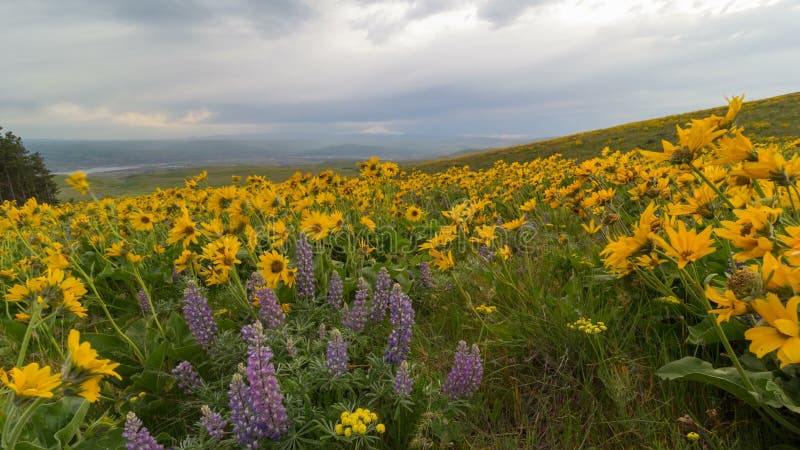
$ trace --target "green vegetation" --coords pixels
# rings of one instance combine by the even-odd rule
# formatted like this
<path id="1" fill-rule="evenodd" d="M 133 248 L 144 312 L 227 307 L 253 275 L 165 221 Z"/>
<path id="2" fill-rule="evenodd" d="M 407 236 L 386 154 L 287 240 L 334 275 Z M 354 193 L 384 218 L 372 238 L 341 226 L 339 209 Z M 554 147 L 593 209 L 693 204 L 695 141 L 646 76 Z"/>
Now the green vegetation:
<path id="1" fill-rule="evenodd" d="M 0 133 L 0 202 L 7 200 L 22 203 L 35 196 L 39 201 L 52 203 L 56 201 L 57 187 L 50 172 L 45 165 L 44 161 L 39 153 L 30 154 L 24 146 L 20 137 L 16 136 L 8 130 L 4 135 Z"/>
<path id="2" fill-rule="evenodd" d="M 677 135 L 675 126 L 687 123 L 693 118 L 704 117 L 713 114 L 724 116 L 727 106 L 719 107 L 642 121 L 506 148 L 494 149 L 462 156 L 439 159 L 413 164 L 413 167 L 427 173 L 439 172 L 453 166 L 468 166 L 475 169 L 489 169 L 496 161 L 517 162 L 525 162 L 559 153 L 566 157 L 582 160 L 598 156 L 604 147 L 624 151 L 639 148 L 652 151 L 661 151 L 661 140 L 675 141 Z M 793 93 L 745 103 L 737 121 L 751 139 L 756 141 L 800 135 L 800 93 Z"/>

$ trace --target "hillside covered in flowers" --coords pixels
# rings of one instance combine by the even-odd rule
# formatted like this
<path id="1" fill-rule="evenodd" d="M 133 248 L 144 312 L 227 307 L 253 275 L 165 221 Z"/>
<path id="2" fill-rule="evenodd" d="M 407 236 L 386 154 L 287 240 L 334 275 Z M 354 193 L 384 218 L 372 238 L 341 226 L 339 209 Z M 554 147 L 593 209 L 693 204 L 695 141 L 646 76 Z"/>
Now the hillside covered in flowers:
<path id="1" fill-rule="evenodd" d="M 67 181 L 86 201 L 57 205 L 4 203 L 0 209 L 0 292 L 4 300 L 0 338 L 2 448 L 641 448 L 763 448 L 777 444 L 796 445 L 800 436 L 800 327 L 798 320 L 800 281 L 800 139 L 796 136 L 751 141 L 736 120 L 743 99 L 734 96 L 726 112 L 677 124 L 676 139 L 662 142 L 662 152 L 606 148 L 599 156 L 579 162 L 558 154 L 524 163 L 497 162 L 485 171 L 459 167 L 433 173 L 401 170 L 396 164 L 372 159 L 359 164 L 359 176 L 344 177 L 328 171 L 275 183 L 258 176 L 234 177 L 228 187 L 206 187 L 203 173 L 174 188 L 136 197 L 96 199 L 87 175 L 75 172 Z"/>

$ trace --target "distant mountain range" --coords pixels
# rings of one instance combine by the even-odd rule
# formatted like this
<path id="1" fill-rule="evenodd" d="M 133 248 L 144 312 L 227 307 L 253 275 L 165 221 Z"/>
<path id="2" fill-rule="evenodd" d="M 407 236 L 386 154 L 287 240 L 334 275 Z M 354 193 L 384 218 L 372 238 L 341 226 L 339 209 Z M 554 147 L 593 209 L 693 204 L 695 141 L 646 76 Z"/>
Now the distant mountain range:
<path id="1" fill-rule="evenodd" d="M 409 160 L 434 158 L 461 153 L 469 153 L 483 149 L 529 142 L 532 138 L 457 137 L 351 134 L 352 135 L 284 136 L 218 136 L 181 139 L 149 140 L 81 140 L 27 139 L 23 142 L 28 150 L 41 153 L 52 172 L 61 173 L 80 170 L 95 172 L 123 169 L 139 169 L 212 165 L 251 164 L 291 165 L 332 160 L 360 160 L 375 156 L 389 160 Z"/>

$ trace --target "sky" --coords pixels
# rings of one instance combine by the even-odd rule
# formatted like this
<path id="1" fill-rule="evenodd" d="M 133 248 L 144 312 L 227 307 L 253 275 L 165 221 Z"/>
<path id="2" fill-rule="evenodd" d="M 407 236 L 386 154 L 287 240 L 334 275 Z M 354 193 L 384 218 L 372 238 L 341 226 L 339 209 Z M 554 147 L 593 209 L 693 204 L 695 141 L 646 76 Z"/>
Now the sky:
<path id="1" fill-rule="evenodd" d="M 755 0 L 628 1 L 556 0 L 407 0 L 385 1 L 361 0 L 74 0 L 69 2 L 0 0 L 0 42 L 4 43 L 0 68 L 0 126 L 26 138 L 103 139 L 160 138 L 253 134 L 268 136 L 295 133 L 509 137 L 513 139 L 557 136 L 724 104 L 726 96 L 744 94 L 750 100 L 800 91 L 800 40 L 795 29 L 800 21 L 800 2 Z"/>

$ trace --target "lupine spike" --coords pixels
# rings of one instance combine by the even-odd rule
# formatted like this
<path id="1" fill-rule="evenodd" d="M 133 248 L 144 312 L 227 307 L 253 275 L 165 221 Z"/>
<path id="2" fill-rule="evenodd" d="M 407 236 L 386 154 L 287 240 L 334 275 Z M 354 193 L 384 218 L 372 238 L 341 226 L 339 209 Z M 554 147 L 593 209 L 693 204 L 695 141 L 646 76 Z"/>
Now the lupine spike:
<path id="1" fill-rule="evenodd" d="M 395 284 L 389 297 L 390 319 L 392 326 L 392 330 L 388 340 L 388 344 L 385 356 L 385 362 L 397 365 L 402 363 L 407 357 L 411 340 L 415 314 L 412 305 L 411 300 L 402 290 L 399 284 Z"/>
<path id="2" fill-rule="evenodd" d="M 412 392 L 413 386 L 413 381 L 410 376 L 408 361 L 403 361 L 397 371 L 394 382 L 394 390 L 397 394 L 407 396 Z"/>
<path id="3" fill-rule="evenodd" d="M 178 385 L 183 391 L 187 395 L 195 392 L 202 384 L 201 378 L 195 370 L 190 362 L 186 361 L 182 361 L 173 368 L 171 372 Z"/>
<path id="4" fill-rule="evenodd" d="M 327 296 L 327 300 L 330 306 L 338 310 L 341 308 L 343 297 L 343 283 L 341 278 L 337 271 L 333 271 L 331 274 L 328 290 Z"/>
<path id="5" fill-rule="evenodd" d="M 200 421 L 201 425 L 205 428 L 212 440 L 219 442 L 224 437 L 224 428 L 226 427 L 227 423 L 220 414 L 216 412 L 212 412 L 208 405 L 203 405 L 201 408 L 202 417 Z"/>
<path id="6" fill-rule="evenodd" d="M 298 297 L 302 299 L 313 299 L 315 296 L 315 281 L 313 267 L 313 255 L 310 243 L 305 235 L 301 233 L 298 237 L 296 251 L 297 266 L 296 283 Z"/>
<path id="7" fill-rule="evenodd" d="M 354 330 L 358 330 L 363 329 L 367 321 L 367 301 L 369 297 L 369 288 L 366 282 L 363 278 L 359 278 L 358 286 L 352 308 L 343 308 L 342 315 L 342 324 L 345 326 Z"/>
<path id="8" fill-rule="evenodd" d="M 190 279 L 184 292 L 184 302 L 183 313 L 191 334 L 202 347 L 207 348 L 212 344 L 217 333 L 218 329 L 207 300 L 200 292 L 194 281 Z"/>
<path id="9" fill-rule="evenodd" d="M 377 276 L 376 285 L 371 305 L 370 314 L 370 320 L 374 322 L 380 322 L 384 319 L 388 305 L 392 287 L 392 280 L 386 267 L 382 267 Z"/>
<path id="10" fill-rule="evenodd" d="M 141 420 L 137 417 L 135 413 L 131 411 L 127 414 L 122 435 L 126 442 L 125 446 L 127 450 L 162 450 L 165 448 L 157 442 L 151 435 L 148 429 L 144 427 Z"/>
<path id="11" fill-rule="evenodd" d="M 483 370 L 482 361 L 480 357 L 480 352 L 477 346 L 473 344 L 472 348 L 468 349 L 466 342 L 462 340 L 458 344 L 454 364 L 445 382 L 442 387 L 442 391 L 451 398 L 471 397 L 478 388 L 482 380 Z"/>
<path id="12" fill-rule="evenodd" d="M 334 329 L 331 333 L 333 338 L 328 342 L 326 354 L 326 366 L 330 376 L 335 377 L 345 373 L 347 370 L 348 357 L 347 352 L 347 345 L 338 329 Z"/>

